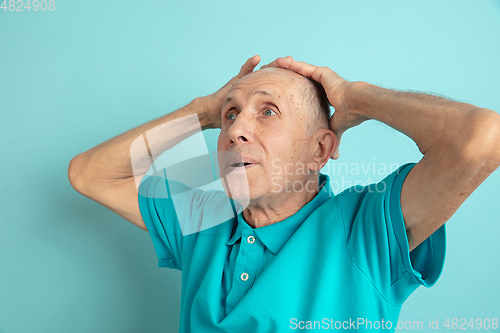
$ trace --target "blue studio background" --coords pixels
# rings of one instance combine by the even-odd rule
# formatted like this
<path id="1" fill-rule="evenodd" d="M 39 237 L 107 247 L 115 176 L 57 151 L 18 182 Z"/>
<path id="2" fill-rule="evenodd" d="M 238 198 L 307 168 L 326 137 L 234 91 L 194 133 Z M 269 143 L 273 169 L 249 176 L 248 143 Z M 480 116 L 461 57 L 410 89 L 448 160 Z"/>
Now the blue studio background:
<path id="1" fill-rule="evenodd" d="M 361 80 L 389 88 L 428 92 L 500 111 L 500 4 L 499 0 L 469 1 L 284 1 L 63 1 L 55 0 L 55 11 L 16 11 L 0 9 L 0 332 L 176 332 L 178 328 L 181 272 L 159 268 L 149 235 L 104 207 L 74 191 L 67 180 L 67 166 L 72 157 L 114 136 L 183 106 L 196 97 L 212 93 L 238 72 L 241 65 L 251 55 L 260 54 L 264 65 L 279 56 L 293 55 L 297 60 L 330 67 L 349 80 Z M 496 171 L 466 202 L 447 225 L 448 247 L 444 272 L 436 285 L 429 289 L 419 288 L 404 305 L 399 320 L 427 322 L 438 319 L 441 327 L 447 318 L 500 318 L 499 252 L 500 210 L 498 190 L 500 171 Z M 348 131 L 343 138 L 340 159 L 325 169 L 341 188 L 353 183 L 378 181 L 386 174 L 381 169 L 421 159 L 417 147 L 410 139 L 382 124 L 372 121 Z M 354 164 L 377 167 L 377 173 L 352 171 Z M 214 148 L 217 130 L 204 132 L 210 150 Z"/>

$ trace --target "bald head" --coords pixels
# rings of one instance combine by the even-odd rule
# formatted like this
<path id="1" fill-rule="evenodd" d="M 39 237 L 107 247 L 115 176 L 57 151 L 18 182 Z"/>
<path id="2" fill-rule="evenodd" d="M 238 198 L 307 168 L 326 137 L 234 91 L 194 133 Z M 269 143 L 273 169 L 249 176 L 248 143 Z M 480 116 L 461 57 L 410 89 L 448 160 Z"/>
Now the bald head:
<path id="1" fill-rule="evenodd" d="M 276 68 L 265 68 L 252 73 L 235 82 L 226 94 L 221 111 L 221 131 L 219 135 L 217 150 L 240 154 L 245 166 L 237 167 L 233 164 L 225 170 L 231 170 L 235 168 L 248 176 L 251 201 L 261 203 L 266 206 L 274 205 L 278 202 L 287 202 L 290 197 L 305 196 L 312 198 L 317 192 L 319 170 L 325 165 L 332 153 L 335 145 L 335 135 L 328 127 L 329 113 L 329 105 L 322 87 L 307 78 L 288 70 Z M 304 186 L 299 190 L 286 188 L 287 184 L 300 184 Z M 306 184 L 311 184 L 310 189 L 306 189 Z"/>

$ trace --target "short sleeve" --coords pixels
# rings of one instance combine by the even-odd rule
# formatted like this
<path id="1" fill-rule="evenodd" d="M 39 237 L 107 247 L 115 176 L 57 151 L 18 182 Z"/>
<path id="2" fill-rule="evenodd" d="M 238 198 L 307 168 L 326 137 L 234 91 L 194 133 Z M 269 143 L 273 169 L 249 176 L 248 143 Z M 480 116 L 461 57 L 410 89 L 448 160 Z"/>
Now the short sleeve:
<path id="1" fill-rule="evenodd" d="M 183 241 L 183 237 L 168 184 L 169 183 L 165 178 L 158 176 L 145 176 L 141 182 L 138 193 L 138 199 L 140 211 L 153 243 L 158 259 L 158 266 L 182 270 L 182 257 L 183 247 L 186 247 Z M 177 186 L 181 187 L 184 185 L 177 182 Z M 186 190 L 190 189 L 186 185 Z"/>
<path id="2" fill-rule="evenodd" d="M 140 211 L 153 243 L 158 259 L 158 266 L 181 270 L 189 253 L 200 239 L 200 234 L 209 237 L 217 232 L 216 226 L 234 218 L 240 206 L 227 197 L 224 191 L 212 190 L 204 191 L 198 188 L 192 189 L 180 182 L 160 176 L 145 176 L 141 182 L 138 193 L 138 199 Z M 206 244 L 202 246 L 210 246 Z"/>
<path id="3" fill-rule="evenodd" d="M 355 186 L 339 194 L 343 221 L 345 226 L 346 238 L 346 245 L 352 260 L 366 276 L 382 296 L 392 305 L 401 305 L 418 286 L 430 287 L 436 283 L 442 271 L 445 255 L 445 225 L 442 226 L 410 253 L 400 201 L 402 185 L 407 175 L 415 164 L 411 163 L 402 166 L 378 183 L 362 186 Z"/>

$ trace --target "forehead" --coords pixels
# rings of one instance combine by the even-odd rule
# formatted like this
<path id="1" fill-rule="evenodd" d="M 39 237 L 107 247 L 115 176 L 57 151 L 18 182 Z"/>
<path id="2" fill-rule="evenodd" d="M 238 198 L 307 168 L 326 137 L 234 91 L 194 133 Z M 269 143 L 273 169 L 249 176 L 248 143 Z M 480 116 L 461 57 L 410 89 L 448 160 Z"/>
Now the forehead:
<path id="1" fill-rule="evenodd" d="M 262 95 L 271 95 L 271 97 L 282 98 L 282 95 L 292 95 L 296 94 L 298 88 L 304 84 L 307 84 L 307 79 L 296 73 L 285 69 L 275 68 L 264 68 L 249 74 L 237 81 L 231 88 L 227 94 L 227 98 L 230 98 L 235 95 L 243 93 L 248 93 Z"/>

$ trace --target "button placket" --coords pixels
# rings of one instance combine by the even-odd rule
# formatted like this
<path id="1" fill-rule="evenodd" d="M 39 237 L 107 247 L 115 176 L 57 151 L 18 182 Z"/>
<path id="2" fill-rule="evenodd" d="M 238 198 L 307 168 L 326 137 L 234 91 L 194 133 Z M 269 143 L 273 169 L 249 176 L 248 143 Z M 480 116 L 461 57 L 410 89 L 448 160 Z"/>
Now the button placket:
<path id="1" fill-rule="evenodd" d="M 248 268 L 254 267 L 257 259 L 257 254 L 259 253 L 258 248 L 254 246 L 256 239 L 254 235 L 252 235 L 253 231 L 251 230 L 244 230 L 242 234 L 242 238 L 246 240 L 245 243 L 242 242 L 240 250 L 249 261 L 246 262 L 246 267 L 241 267 L 243 268 L 239 277 L 241 281 L 246 282 L 246 281 L 250 282 L 254 279 L 250 275 L 256 273 Z M 247 267 L 249 263 L 250 267 Z"/>
<path id="2" fill-rule="evenodd" d="M 242 231 L 240 240 L 235 245 L 235 246 L 239 244 L 239 248 L 234 269 L 232 272 L 232 284 L 226 298 L 226 314 L 230 312 L 242 299 L 251 288 L 257 275 L 259 262 L 261 258 L 263 248 L 260 242 L 257 241 L 257 237 L 252 229 L 246 228 Z"/>

